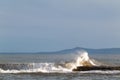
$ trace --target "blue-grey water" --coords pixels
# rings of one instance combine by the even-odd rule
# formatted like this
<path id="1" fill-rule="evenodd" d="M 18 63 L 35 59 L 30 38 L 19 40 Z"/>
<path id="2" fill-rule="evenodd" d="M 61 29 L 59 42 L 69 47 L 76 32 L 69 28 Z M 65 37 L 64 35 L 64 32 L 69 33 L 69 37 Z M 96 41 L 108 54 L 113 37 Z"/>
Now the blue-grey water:
<path id="1" fill-rule="evenodd" d="M 9 73 L 9 70 L 5 70 L 7 71 L 5 72 L 0 69 L 0 80 L 120 80 L 120 72 L 118 71 L 88 71 L 74 72 L 64 71 L 59 73 L 59 71 L 57 72 L 40 72 L 40 71 L 31 73 L 27 72 L 29 73 L 24 72 L 26 73 L 18 73 L 20 72 L 16 73 L 12 72 Z M 75 60 L 76 56 L 77 55 L 73 53 L 67 54 L 19 54 L 21 53 L 17 54 L 18 53 L 14 54 L 0 54 L 0 64 L 19 64 L 17 63 L 21 64 L 36 63 L 36 64 L 39 63 L 59 63 L 66 62 L 70 61 Z M 91 58 L 102 63 L 112 65 L 116 65 L 120 66 L 120 54 L 111 54 L 107 53 L 109 54 L 89 54 L 90 58 Z M 36 68 L 40 67 L 38 66 L 36 67 L 34 68 Z"/>

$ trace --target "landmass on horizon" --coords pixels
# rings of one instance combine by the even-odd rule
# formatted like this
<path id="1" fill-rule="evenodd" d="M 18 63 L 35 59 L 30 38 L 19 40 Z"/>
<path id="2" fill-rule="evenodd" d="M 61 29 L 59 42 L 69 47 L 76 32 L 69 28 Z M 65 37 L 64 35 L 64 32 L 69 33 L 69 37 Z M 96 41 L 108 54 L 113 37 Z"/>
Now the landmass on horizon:
<path id="1" fill-rule="evenodd" d="M 58 54 L 62 54 L 73 53 L 81 50 L 85 50 L 86 51 L 90 54 L 92 53 L 93 54 L 97 53 L 102 54 L 114 54 L 112 53 L 116 54 L 114 53 L 119 54 L 120 52 L 120 48 L 104 48 L 98 49 L 86 48 L 80 47 L 76 47 L 71 49 L 66 49 L 57 51 L 47 52 L 46 51 L 42 52 L 0 52 L 1 53 L 31 53 L 44 54 L 44 53 L 47 54 L 52 54 L 53 53 Z"/>

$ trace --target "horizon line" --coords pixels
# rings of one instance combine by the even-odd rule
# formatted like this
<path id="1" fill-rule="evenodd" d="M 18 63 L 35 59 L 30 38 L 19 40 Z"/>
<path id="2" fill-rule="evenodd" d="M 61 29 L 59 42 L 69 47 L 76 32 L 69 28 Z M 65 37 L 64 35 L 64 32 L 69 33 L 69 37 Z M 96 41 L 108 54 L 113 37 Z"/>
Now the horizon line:
<path id="1" fill-rule="evenodd" d="M 66 50 L 75 49 L 79 48 L 78 49 L 82 48 L 80 49 L 92 49 L 96 50 L 107 49 L 120 49 L 120 48 L 114 48 L 116 47 L 112 48 L 114 47 L 106 48 L 91 48 L 79 47 L 73 47 L 75 48 L 71 48 L 67 49 L 69 48 L 60 50 L 52 51 L 11 51 L 7 52 L 9 51 L 4 52 L 6 51 L 0 52 L 1 53 L 51 53 L 63 51 Z"/>

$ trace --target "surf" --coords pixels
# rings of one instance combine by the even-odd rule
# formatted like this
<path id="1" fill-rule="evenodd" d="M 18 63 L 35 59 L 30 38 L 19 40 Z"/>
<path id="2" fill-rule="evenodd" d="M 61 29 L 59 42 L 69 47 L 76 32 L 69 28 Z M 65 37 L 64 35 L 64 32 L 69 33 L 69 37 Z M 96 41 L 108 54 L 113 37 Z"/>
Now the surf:
<path id="1" fill-rule="evenodd" d="M 99 62 L 89 57 L 88 53 L 86 51 L 80 50 L 82 51 L 78 51 L 73 55 L 75 55 L 74 60 L 70 61 L 62 61 L 62 64 L 61 61 L 56 63 L 57 62 L 53 62 L 49 63 L 51 62 L 36 63 L 12 63 L 4 64 L 0 64 L 0 73 L 39 73 L 37 72 L 44 73 L 64 73 L 68 72 L 66 73 L 77 71 L 83 71 L 86 69 L 91 70 L 89 69 L 93 70 L 91 69 L 95 70 L 94 69 L 93 67 L 104 66 L 102 65 L 106 66 L 106 65 Z M 84 67 L 84 70 L 83 69 Z"/>

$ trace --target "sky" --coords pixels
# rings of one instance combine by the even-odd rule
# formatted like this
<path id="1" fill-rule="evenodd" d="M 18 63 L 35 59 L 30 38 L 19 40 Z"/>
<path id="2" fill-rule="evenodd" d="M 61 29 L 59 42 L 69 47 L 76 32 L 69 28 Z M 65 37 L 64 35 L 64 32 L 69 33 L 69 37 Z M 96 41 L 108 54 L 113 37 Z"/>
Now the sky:
<path id="1" fill-rule="evenodd" d="M 55 51 L 59 50 L 72 48 L 76 47 L 95 48 L 93 49 L 104 48 L 120 48 L 120 0 L 0 0 L 0 52 L 28 52 Z"/>

